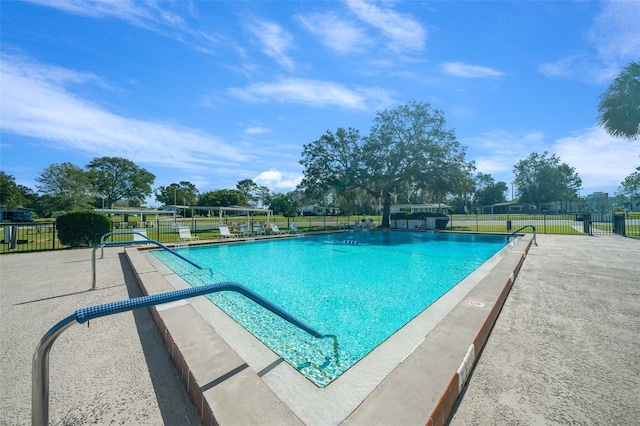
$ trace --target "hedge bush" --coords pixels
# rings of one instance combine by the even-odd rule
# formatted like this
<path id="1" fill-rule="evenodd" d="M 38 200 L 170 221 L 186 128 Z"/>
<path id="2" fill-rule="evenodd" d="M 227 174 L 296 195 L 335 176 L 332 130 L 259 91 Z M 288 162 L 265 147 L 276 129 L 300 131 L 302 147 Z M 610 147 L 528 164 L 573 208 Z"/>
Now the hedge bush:
<path id="1" fill-rule="evenodd" d="M 62 244 L 72 247 L 90 247 L 100 243 L 101 236 L 112 231 L 112 226 L 111 219 L 102 213 L 88 210 L 89 211 L 79 211 L 67 213 L 58 217 L 56 221 L 56 226 L 58 233 L 58 238 Z"/>

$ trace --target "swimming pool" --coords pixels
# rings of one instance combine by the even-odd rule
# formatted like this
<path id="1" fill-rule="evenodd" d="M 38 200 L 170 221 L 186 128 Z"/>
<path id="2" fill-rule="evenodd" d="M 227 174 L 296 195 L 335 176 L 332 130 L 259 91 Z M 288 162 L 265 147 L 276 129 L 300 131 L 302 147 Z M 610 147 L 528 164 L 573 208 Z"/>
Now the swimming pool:
<path id="1" fill-rule="evenodd" d="M 505 238 L 501 236 L 398 232 L 361 232 L 309 236 L 291 239 L 265 240 L 244 244 L 230 244 L 190 248 L 180 252 L 207 270 L 199 271 L 165 252 L 153 252 L 157 257 L 189 283 L 194 286 L 223 281 L 233 281 L 243 284 L 322 333 L 336 335 L 336 339 L 316 339 L 236 293 L 220 293 L 209 296 L 212 301 L 265 344 L 319 387 L 326 386 L 402 327 L 505 246 Z"/>

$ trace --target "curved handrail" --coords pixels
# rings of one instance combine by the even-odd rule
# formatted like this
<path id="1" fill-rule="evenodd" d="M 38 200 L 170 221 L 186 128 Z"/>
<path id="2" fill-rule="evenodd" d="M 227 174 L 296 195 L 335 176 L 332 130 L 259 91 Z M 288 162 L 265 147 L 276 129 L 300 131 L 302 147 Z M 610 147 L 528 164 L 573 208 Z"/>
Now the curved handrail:
<path id="1" fill-rule="evenodd" d="M 185 257 L 161 243 L 150 239 L 145 235 L 139 232 L 133 231 L 127 231 L 125 232 L 113 232 L 105 234 L 101 237 L 101 243 L 97 244 L 93 249 L 92 254 L 92 290 L 96 288 L 96 252 L 98 248 L 106 246 L 109 247 L 114 246 L 133 245 L 141 243 L 145 243 L 154 244 L 190 264 L 198 269 L 203 269 L 202 267 Z M 104 238 L 115 234 L 137 234 L 145 238 L 147 240 L 135 241 L 109 242 L 104 242 Z"/>
<path id="2" fill-rule="evenodd" d="M 32 425 L 47 425 L 49 421 L 49 353 L 53 344 L 59 335 L 75 322 L 83 323 L 92 319 L 165 303 L 176 301 L 221 291 L 235 291 L 254 301 L 299 328 L 317 338 L 331 338 L 335 340 L 333 347 L 337 346 L 337 338 L 333 335 L 326 335 L 319 332 L 249 289 L 235 282 L 222 282 L 204 286 L 147 296 L 80 309 L 56 324 L 43 336 L 36 348 L 32 363 Z"/>
<path id="3" fill-rule="evenodd" d="M 513 236 L 519 232 L 529 227 L 531 227 L 533 232 L 533 240 L 535 245 L 537 246 L 536 235 L 536 227 L 533 225 L 526 225 L 513 232 L 507 236 L 507 243 L 509 242 L 509 238 Z"/>
<path id="4" fill-rule="evenodd" d="M 101 244 L 105 243 L 105 238 L 114 235 L 136 235 L 140 236 L 144 238 L 144 240 L 133 240 L 137 243 L 146 240 L 151 241 L 149 237 L 144 233 L 136 231 L 130 231 L 124 230 L 126 231 L 110 232 L 105 234 L 101 236 L 100 243 Z M 117 243 L 124 245 L 131 244 L 133 241 L 123 241 L 121 242 L 112 242 Z M 105 257 L 104 256 L 104 252 L 102 249 L 101 254 L 101 258 Z M 118 244 L 113 244 L 116 245 Z"/>

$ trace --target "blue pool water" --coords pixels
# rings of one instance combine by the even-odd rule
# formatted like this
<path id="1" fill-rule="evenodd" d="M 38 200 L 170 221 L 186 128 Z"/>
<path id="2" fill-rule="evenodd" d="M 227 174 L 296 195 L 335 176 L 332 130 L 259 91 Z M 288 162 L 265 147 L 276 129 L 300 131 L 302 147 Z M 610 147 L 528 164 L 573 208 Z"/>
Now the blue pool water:
<path id="1" fill-rule="evenodd" d="M 359 232 L 306 236 L 302 238 L 267 240 L 239 244 L 217 245 L 180 249 L 180 253 L 206 269 L 198 270 L 165 251 L 156 251 L 152 253 L 193 286 L 225 281 L 233 281 L 242 284 L 322 333 L 337 336 L 323 339 L 315 338 L 238 294 L 230 292 L 213 293 L 208 298 L 318 386 L 323 388 L 420 313 L 505 246 L 505 236 L 470 235 L 412 232 Z"/>

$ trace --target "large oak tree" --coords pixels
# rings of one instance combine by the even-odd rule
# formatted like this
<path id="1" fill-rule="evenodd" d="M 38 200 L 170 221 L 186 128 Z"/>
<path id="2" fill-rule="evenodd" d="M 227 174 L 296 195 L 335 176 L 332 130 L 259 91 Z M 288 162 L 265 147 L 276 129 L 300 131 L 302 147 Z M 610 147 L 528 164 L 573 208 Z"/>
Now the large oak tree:
<path id="1" fill-rule="evenodd" d="M 161 186 L 156 189 L 155 193 L 156 201 L 157 201 L 166 205 L 194 205 L 198 202 L 199 192 L 195 185 L 187 181 L 182 181 L 178 183 L 173 183 L 167 186 Z"/>
<path id="2" fill-rule="evenodd" d="M 527 159 L 521 160 L 514 166 L 515 182 L 517 189 L 517 194 L 520 202 L 538 205 L 551 202 L 573 201 L 577 199 L 582 182 L 574 168 L 563 162 L 554 153 L 551 157 L 546 151 L 541 155 L 533 152 Z"/>
<path id="3" fill-rule="evenodd" d="M 43 170 L 36 179 L 37 182 L 36 187 L 39 192 L 45 196 L 48 196 L 49 206 L 55 211 L 70 211 L 84 209 L 90 207 L 94 199 L 88 176 L 85 170 L 69 162 L 50 164 Z"/>
<path id="4" fill-rule="evenodd" d="M 16 184 L 14 176 L 9 175 L 2 171 L 0 171 L 0 205 L 1 205 L 11 208 L 22 206 L 23 207 L 31 207 L 37 198 L 37 195 L 29 188 L 23 185 Z"/>
<path id="5" fill-rule="evenodd" d="M 234 189 L 221 190 L 211 191 L 200 194 L 197 205 L 201 206 L 220 207 L 237 206 L 247 206 L 247 200 L 244 194 L 238 190 Z"/>
<path id="6" fill-rule="evenodd" d="M 301 163 L 304 167 L 304 176 L 300 186 L 309 194 L 318 195 L 333 192 L 341 194 L 356 187 L 383 201 L 382 227 L 389 227 L 391 201 L 393 194 L 418 190 L 433 200 L 442 200 L 447 193 L 454 192 L 468 179 L 474 163 L 465 161 L 465 150 L 456 139 L 454 131 L 446 128 L 446 122 L 442 111 L 432 109 L 429 104 L 414 101 L 390 110 L 386 110 L 377 114 L 369 136 L 364 137 L 354 128 L 338 128 L 335 133 L 328 131 L 317 140 L 303 146 Z"/>
<path id="7" fill-rule="evenodd" d="M 505 195 L 508 188 L 506 183 L 501 181 L 496 182 L 494 178 L 489 174 L 478 173 L 475 180 L 474 204 L 477 206 L 484 206 L 503 202 L 507 201 Z"/>
<path id="8" fill-rule="evenodd" d="M 105 205 L 112 207 L 114 203 L 120 200 L 126 200 L 130 206 L 138 207 L 144 202 L 145 198 L 152 194 L 152 185 L 155 179 L 155 175 L 140 167 L 131 161 L 127 159 L 116 157 L 103 157 L 94 159 L 86 166 L 91 184 L 97 195 L 105 200 Z"/>

